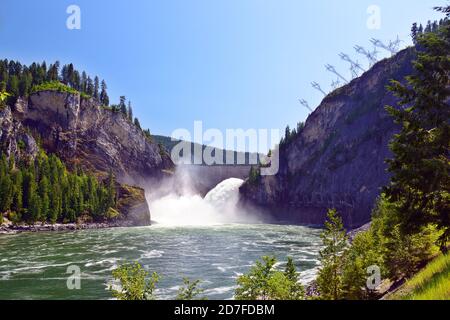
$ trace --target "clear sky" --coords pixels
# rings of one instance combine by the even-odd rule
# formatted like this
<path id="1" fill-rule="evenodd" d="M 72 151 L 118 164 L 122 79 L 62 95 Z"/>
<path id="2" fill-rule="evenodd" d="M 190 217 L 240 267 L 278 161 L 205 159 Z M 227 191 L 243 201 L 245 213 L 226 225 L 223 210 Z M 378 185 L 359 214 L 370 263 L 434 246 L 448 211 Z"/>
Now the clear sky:
<path id="1" fill-rule="evenodd" d="M 334 77 L 324 69 L 324 64 L 330 63 L 349 78 L 348 66 L 337 55 L 344 51 L 365 64 L 365 59 L 354 52 L 353 47 L 356 43 L 369 48 L 372 37 L 386 42 L 398 36 L 405 41 L 404 46 L 410 43 L 409 32 L 412 22 L 421 22 L 442 17 L 431 8 L 447 2 L 442 0 L 305 0 L 101 0 L 2 0 L 0 15 L 0 57 L 17 60 L 27 64 L 37 61 L 72 63 L 78 68 L 107 81 L 112 102 L 117 102 L 121 94 L 130 99 L 143 127 L 150 128 L 152 133 L 169 135 L 177 128 L 192 129 L 194 120 L 202 120 L 205 128 L 232 129 L 262 129 L 281 128 L 305 120 L 309 112 L 297 100 L 302 97 L 312 106 L 317 106 L 323 96 L 310 87 L 310 82 L 317 81 L 327 92 Z M 81 30 L 70 30 L 66 27 L 67 7 L 73 3 L 81 8 Z M 372 4 L 380 7 L 380 28 L 369 28 L 367 22 L 371 17 L 367 10 Z"/>

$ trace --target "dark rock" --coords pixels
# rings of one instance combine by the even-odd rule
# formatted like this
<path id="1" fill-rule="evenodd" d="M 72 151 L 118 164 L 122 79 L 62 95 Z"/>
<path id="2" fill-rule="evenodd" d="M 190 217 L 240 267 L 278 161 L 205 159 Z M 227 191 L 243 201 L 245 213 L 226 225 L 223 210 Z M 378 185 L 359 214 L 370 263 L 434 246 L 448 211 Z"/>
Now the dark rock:
<path id="1" fill-rule="evenodd" d="M 389 180 L 385 159 L 392 156 L 387 145 L 398 128 L 385 110 L 385 105 L 395 105 L 397 99 L 385 89 L 391 79 L 403 80 L 405 76 L 412 73 L 412 66 L 411 62 L 414 58 L 414 51 L 410 48 L 402 51 L 392 58 L 381 61 L 359 78 L 329 94 L 308 118 L 303 129 L 292 141 L 280 149 L 280 172 L 275 176 L 262 177 L 259 182 L 253 183 L 248 182 L 241 187 L 242 201 L 267 209 L 276 219 L 293 223 L 322 225 L 325 219 L 328 208 L 337 208 L 348 227 L 356 227 L 368 222 L 376 199 L 380 194 L 381 187 L 387 184 Z"/>

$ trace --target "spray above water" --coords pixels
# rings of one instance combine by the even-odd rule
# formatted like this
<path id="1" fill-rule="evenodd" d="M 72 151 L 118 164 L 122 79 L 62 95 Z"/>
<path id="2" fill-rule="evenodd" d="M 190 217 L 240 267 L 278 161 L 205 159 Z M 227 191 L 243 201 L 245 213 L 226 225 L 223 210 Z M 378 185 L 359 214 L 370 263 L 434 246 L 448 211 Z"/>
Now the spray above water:
<path id="1" fill-rule="evenodd" d="M 239 199 L 239 188 L 245 182 L 240 179 L 231 178 L 220 183 L 203 198 L 198 195 L 169 195 L 157 200 L 151 202 L 150 207 L 152 218 L 158 225 L 165 226 L 206 226 L 236 223 L 255 223 L 259 221 L 247 213 L 238 205 Z"/>

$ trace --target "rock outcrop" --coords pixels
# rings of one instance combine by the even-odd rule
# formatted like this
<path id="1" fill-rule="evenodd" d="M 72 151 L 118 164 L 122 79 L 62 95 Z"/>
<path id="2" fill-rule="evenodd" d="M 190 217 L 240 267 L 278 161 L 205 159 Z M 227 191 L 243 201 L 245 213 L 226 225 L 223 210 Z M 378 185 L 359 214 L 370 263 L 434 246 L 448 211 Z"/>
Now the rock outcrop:
<path id="1" fill-rule="evenodd" d="M 405 49 L 392 58 L 381 61 L 359 78 L 329 94 L 309 117 L 300 133 L 280 149 L 280 172 L 275 176 L 261 177 L 260 181 L 244 184 L 241 191 L 243 201 L 266 209 L 279 220 L 305 224 L 323 224 L 328 207 L 338 209 L 348 226 L 359 226 L 369 221 L 372 208 L 376 199 L 380 194 L 381 187 L 389 181 L 385 159 L 391 156 L 388 145 L 397 128 L 392 119 L 385 110 L 385 105 L 395 105 L 396 98 L 385 89 L 391 79 L 403 80 L 406 75 L 411 74 L 415 50 Z"/>
<path id="2" fill-rule="evenodd" d="M 162 175 L 162 171 L 171 169 L 173 165 L 168 155 L 156 144 L 151 141 L 130 121 L 123 114 L 114 112 L 97 104 L 93 99 L 83 99 L 77 94 L 63 93 L 51 91 L 43 91 L 31 95 L 28 101 L 19 100 L 15 107 L 15 116 L 22 121 L 25 126 L 38 132 L 42 140 L 42 145 L 47 151 L 56 153 L 70 167 L 79 166 L 87 170 L 106 173 L 112 168 L 119 182 L 143 186 L 146 179 Z"/>
<path id="3" fill-rule="evenodd" d="M 13 155 L 16 158 L 28 158 L 33 159 L 36 155 L 38 151 L 38 147 L 35 140 L 31 134 L 24 128 L 20 122 L 15 119 L 9 106 L 0 107 L 0 149 L 7 154 L 7 156 Z"/>
<path id="4" fill-rule="evenodd" d="M 5 106 L 0 109 L 0 150 L 8 155 L 14 155 L 16 159 L 34 159 L 39 151 L 38 143 L 48 153 L 54 153 L 60 157 L 69 169 L 81 168 L 96 175 L 101 179 L 105 178 L 112 169 L 118 181 L 118 210 L 120 215 L 111 221 L 110 226 L 141 226 L 150 224 L 150 214 L 144 190 L 138 186 L 144 186 L 147 179 L 157 180 L 173 169 L 173 164 L 168 154 L 163 150 L 122 114 L 100 106 L 92 99 L 84 99 L 78 94 L 53 91 L 43 91 L 32 94 L 27 100 L 19 98 L 13 107 Z"/>

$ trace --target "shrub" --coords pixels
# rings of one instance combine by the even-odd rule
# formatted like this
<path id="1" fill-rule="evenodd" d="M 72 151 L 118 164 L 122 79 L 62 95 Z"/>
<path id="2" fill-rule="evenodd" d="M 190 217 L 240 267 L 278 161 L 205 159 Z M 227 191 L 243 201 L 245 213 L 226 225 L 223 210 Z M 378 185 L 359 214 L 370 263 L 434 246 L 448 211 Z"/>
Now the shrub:
<path id="1" fill-rule="evenodd" d="M 118 218 L 120 215 L 119 211 L 117 211 L 117 210 L 113 208 L 109 208 L 106 213 L 106 218 L 110 220 Z"/>
<path id="2" fill-rule="evenodd" d="M 406 234 L 402 233 L 399 219 L 396 213 L 397 208 L 395 204 L 387 202 L 383 196 L 378 202 L 373 214 L 371 231 L 380 248 L 380 254 L 382 257 L 384 274 L 393 279 L 398 279 L 405 276 L 408 277 L 414 273 L 420 263 L 429 259 L 436 248 L 434 245 L 435 239 L 439 236 L 432 226 L 423 228 L 420 232 L 412 234 Z"/>
<path id="3" fill-rule="evenodd" d="M 264 256 L 261 261 L 257 261 L 255 265 L 250 269 L 249 273 L 241 276 L 237 279 L 237 283 L 238 287 L 235 292 L 235 298 L 238 300 L 300 300 L 304 298 L 304 287 L 298 282 L 298 278 L 296 270 L 291 259 L 290 258 L 285 272 L 278 271 L 274 268 L 277 261 L 274 257 Z"/>
<path id="4" fill-rule="evenodd" d="M 189 279 L 184 277 L 183 281 L 183 285 L 178 291 L 177 295 L 176 300 L 196 300 L 200 294 L 202 294 L 204 290 L 199 288 L 198 285 L 199 285 L 201 281 L 199 280 L 193 281 L 193 282 Z M 200 298 L 203 300 L 206 298 Z"/>
<path id="5" fill-rule="evenodd" d="M 53 81 L 51 82 L 46 82 L 42 84 L 34 86 L 32 90 L 32 93 L 34 93 L 42 91 L 53 91 L 69 93 L 73 94 L 77 94 L 80 93 L 76 90 L 58 81 Z"/>
<path id="6" fill-rule="evenodd" d="M 120 300 L 153 300 L 155 288 L 160 278 L 157 273 L 153 273 L 150 278 L 147 278 L 149 274 L 139 263 L 135 262 L 134 264 L 125 264 L 121 266 L 113 271 L 113 277 L 120 282 L 120 288 L 118 289 L 110 288 L 114 297 Z"/>

